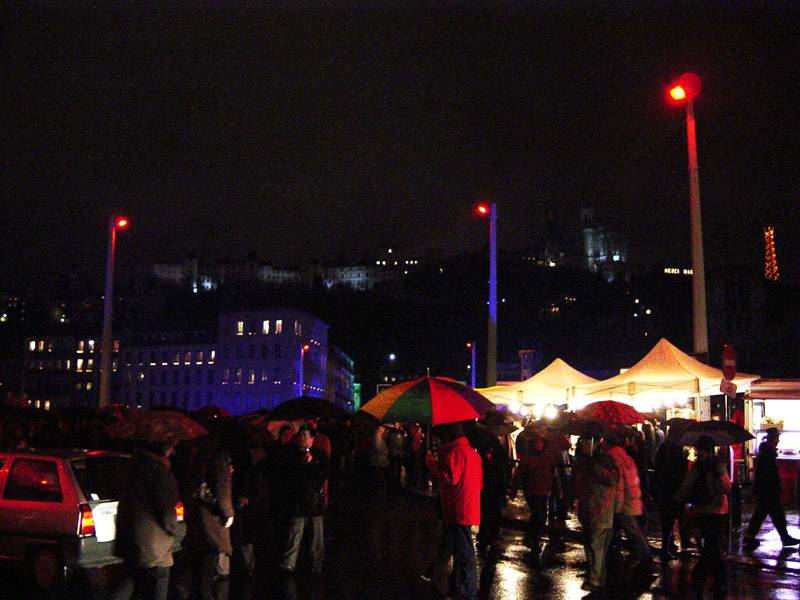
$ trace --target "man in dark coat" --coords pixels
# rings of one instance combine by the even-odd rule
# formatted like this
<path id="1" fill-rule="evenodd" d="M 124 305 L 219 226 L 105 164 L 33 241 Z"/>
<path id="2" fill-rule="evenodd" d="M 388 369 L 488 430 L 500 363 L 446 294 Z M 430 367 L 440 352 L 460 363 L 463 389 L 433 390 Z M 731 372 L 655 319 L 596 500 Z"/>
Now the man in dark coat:
<path id="1" fill-rule="evenodd" d="M 673 530 L 675 521 L 680 519 L 682 508 L 674 502 L 674 496 L 683 481 L 688 468 L 688 460 L 681 445 L 677 441 L 678 435 L 672 432 L 659 447 L 655 456 L 655 465 L 653 481 L 653 488 L 658 506 L 661 528 L 661 554 L 662 560 L 667 561 L 677 558 L 677 547 L 674 542 Z"/>
<path id="2" fill-rule="evenodd" d="M 172 548 L 177 530 L 177 517 L 176 513 L 177 493 L 168 458 L 174 449 L 174 444 L 157 443 L 146 446 L 134 452 L 123 495 L 119 503 L 117 515 L 117 536 L 115 544 L 115 554 L 123 558 L 131 574 L 114 593 L 113 600 L 119 600 L 136 597 L 158 600 L 167 600 L 170 569 L 173 564 Z"/>
<path id="3" fill-rule="evenodd" d="M 766 439 L 760 445 L 755 467 L 755 479 L 752 492 L 756 495 L 757 502 L 748 527 L 743 538 L 743 542 L 750 545 L 757 544 L 756 537 L 766 516 L 769 515 L 773 524 L 779 533 L 784 546 L 790 546 L 800 544 L 800 539 L 794 538 L 788 533 L 785 513 L 780 501 L 781 485 L 776 461 L 780 432 L 776 427 L 767 429 Z"/>
<path id="4" fill-rule="evenodd" d="M 323 485 L 329 476 L 329 456 L 321 449 L 313 446 L 314 430 L 303 424 L 294 437 L 292 446 L 283 447 L 281 453 L 276 453 L 270 469 L 270 488 L 273 492 L 271 509 L 279 525 L 279 531 L 284 532 L 284 544 L 279 566 L 284 573 L 294 573 L 306 525 L 310 524 L 311 534 L 310 547 L 312 572 L 321 573 L 324 556 L 323 518 L 325 509 Z"/>

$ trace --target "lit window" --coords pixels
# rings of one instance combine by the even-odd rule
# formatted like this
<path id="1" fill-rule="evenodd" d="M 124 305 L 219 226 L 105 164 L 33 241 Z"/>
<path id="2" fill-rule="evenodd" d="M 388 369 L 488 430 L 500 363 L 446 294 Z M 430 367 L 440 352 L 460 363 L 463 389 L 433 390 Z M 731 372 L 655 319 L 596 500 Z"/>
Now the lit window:
<path id="1" fill-rule="evenodd" d="M 184 364 L 189 365 L 187 364 L 191 364 L 192 358 L 192 353 L 191 351 L 187 351 L 184 356 Z"/>
<path id="2" fill-rule="evenodd" d="M 71 360 L 69 359 L 68 358 L 65 362 L 66 366 L 66 370 L 68 370 L 68 372 L 71 368 Z"/>
<path id="3" fill-rule="evenodd" d="M 237 384 L 241 384 L 242 378 L 242 369 L 240 368 L 236 368 L 238 369 L 235 369 L 234 383 Z"/>
<path id="4" fill-rule="evenodd" d="M 281 334 L 282 332 L 282 320 L 276 320 L 275 323 L 275 334 Z"/>
<path id="5" fill-rule="evenodd" d="M 45 347 L 45 343 L 44 340 L 39 340 L 37 343 L 37 350 L 40 351 L 44 351 Z"/>
<path id="6" fill-rule="evenodd" d="M 298 320 L 294 320 L 294 331 L 295 335 L 300 336 L 302 335 L 302 322 L 301 324 Z"/>
<path id="7" fill-rule="evenodd" d="M 90 357 L 87 361 L 86 366 L 86 370 L 87 372 L 91 372 L 93 369 L 93 359 L 91 358 Z"/>
<path id="8" fill-rule="evenodd" d="M 254 384 L 255 382 L 255 371 L 254 369 L 250 369 L 249 368 L 247 384 Z"/>
<path id="9" fill-rule="evenodd" d="M 244 333 L 244 321 L 240 320 L 236 322 L 236 327 L 235 334 L 238 336 L 242 336 Z"/>
<path id="10" fill-rule="evenodd" d="M 175 352 L 173 358 L 173 365 L 179 365 L 180 363 L 180 352 Z"/>
<path id="11" fill-rule="evenodd" d="M 209 356 L 209 364 L 214 364 L 215 360 L 216 352 L 215 350 L 211 350 Z"/>
<path id="12" fill-rule="evenodd" d="M 86 383 L 85 388 L 87 391 L 91 390 L 93 386 L 93 382 L 89 381 L 87 382 Z"/>
<path id="13" fill-rule="evenodd" d="M 270 321 L 268 320 L 263 320 L 262 323 L 262 334 L 267 335 L 270 333 Z"/>
<path id="14" fill-rule="evenodd" d="M 29 351 L 31 351 L 32 352 L 36 350 L 36 344 L 35 340 L 31 340 L 29 343 Z"/>
<path id="15" fill-rule="evenodd" d="M 204 352 L 202 351 L 198 351 L 197 354 L 196 360 L 196 364 L 202 364 L 204 359 Z"/>
<path id="16" fill-rule="evenodd" d="M 79 372 L 83 372 L 84 368 L 84 359 L 79 357 L 76 361 L 76 371 Z"/>
<path id="17" fill-rule="evenodd" d="M 95 342 L 93 339 L 89 339 L 91 340 L 88 340 L 88 350 L 90 353 L 94 352 L 95 348 Z"/>
<path id="18" fill-rule="evenodd" d="M 120 343 L 119 339 L 115 339 L 113 342 L 113 351 L 114 353 L 118 353 L 120 350 Z"/>

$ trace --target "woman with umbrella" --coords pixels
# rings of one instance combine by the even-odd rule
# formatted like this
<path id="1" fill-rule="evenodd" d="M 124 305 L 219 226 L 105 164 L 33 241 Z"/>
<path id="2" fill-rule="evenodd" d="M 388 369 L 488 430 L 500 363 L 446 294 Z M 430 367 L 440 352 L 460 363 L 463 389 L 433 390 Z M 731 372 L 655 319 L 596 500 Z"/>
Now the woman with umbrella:
<path id="1" fill-rule="evenodd" d="M 675 496 L 676 503 L 689 502 L 694 512 L 702 518 L 698 519 L 704 541 L 701 556 L 693 572 L 693 585 L 698 598 L 702 598 L 706 579 L 710 573 L 714 578 L 714 598 L 725 598 L 727 583 L 725 567 L 721 557 L 720 540 L 725 523 L 725 517 L 728 513 L 728 494 L 731 488 L 731 482 L 726 469 L 715 457 L 715 440 L 707 435 L 701 435 L 696 439 L 695 446 L 698 456 L 697 460 L 687 473 Z"/>

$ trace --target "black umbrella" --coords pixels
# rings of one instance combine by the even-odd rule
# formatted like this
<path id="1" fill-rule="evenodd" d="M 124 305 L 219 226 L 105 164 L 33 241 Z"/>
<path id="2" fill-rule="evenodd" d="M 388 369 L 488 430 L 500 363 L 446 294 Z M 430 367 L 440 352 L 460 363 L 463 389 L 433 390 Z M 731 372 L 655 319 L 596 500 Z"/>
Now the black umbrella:
<path id="1" fill-rule="evenodd" d="M 754 439 L 753 435 L 743 428 L 735 423 L 728 421 L 720 421 L 710 420 L 691 423 L 686 429 L 680 440 L 680 444 L 687 446 L 694 445 L 699 437 L 706 436 L 712 438 L 716 446 L 728 446 Z"/>
<path id="2" fill-rule="evenodd" d="M 270 420 L 290 420 L 312 418 L 330 418 L 332 419 L 350 416 L 350 412 L 334 403 L 322 398 L 307 397 L 303 396 L 286 401 L 276 407 L 270 414 Z"/>

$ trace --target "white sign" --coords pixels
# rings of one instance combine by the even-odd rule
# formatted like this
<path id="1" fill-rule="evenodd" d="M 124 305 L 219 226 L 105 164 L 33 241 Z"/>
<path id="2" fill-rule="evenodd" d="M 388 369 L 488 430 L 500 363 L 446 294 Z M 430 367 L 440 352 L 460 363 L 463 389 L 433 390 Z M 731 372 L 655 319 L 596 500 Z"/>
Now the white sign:
<path id="1" fill-rule="evenodd" d="M 720 384 L 720 392 L 721 392 L 732 399 L 736 396 L 737 387 L 735 383 L 727 379 L 723 378 Z"/>

